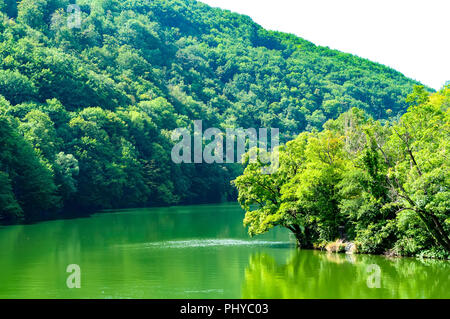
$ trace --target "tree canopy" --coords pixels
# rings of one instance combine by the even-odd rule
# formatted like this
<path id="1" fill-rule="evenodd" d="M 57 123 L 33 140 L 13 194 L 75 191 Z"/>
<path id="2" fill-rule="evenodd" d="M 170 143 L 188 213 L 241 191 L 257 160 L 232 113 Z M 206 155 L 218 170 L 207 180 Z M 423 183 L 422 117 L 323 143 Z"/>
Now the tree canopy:
<path id="1" fill-rule="evenodd" d="M 377 119 L 386 119 L 403 113 L 406 108 L 405 97 L 417 83 L 391 68 L 348 54 L 315 45 L 296 36 L 265 30 L 246 16 L 214 8 L 193 0 L 77 0 L 81 17 L 80 26 L 72 24 L 76 10 L 68 10 L 69 0 L 0 0 L 0 118 L 2 143 L 0 150 L 0 220 L 30 220 L 74 212 L 78 214 L 96 209 L 137 206 L 216 202 L 236 198 L 236 192 L 229 182 L 243 171 L 240 165 L 175 164 L 170 160 L 171 131 L 178 127 L 192 128 L 192 121 L 202 119 L 205 127 L 279 128 L 284 143 L 305 131 L 300 140 L 314 134 L 304 156 L 318 156 L 328 140 L 333 139 L 337 151 L 343 142 L 339 137 L 312 133 L 326 122 L 355 106 Z M 303 201 L 320 193 L 320 203 L 328 207 L 326 213 L 309 206 L 313 214 L 330 214 L 336 207 L 339 195 L 328 182 L 339 179 L 346 169 L 339 150 L 334 163 L 318 162 L 304 170 L 305 178 L 314 187 L 295 194 Z M 404 187 L 412 197 L 420 196 L 416 179 Z M 425 182 L 439 172 L 427 172 L 424 167 L 421 181 Z M 337 231 L 332 224 L 322 228 L 331 235 Z M 334 200 L 328 199 L 323 191 L 332 192 Z M 425 143 L 424 137 L 407 143 Z M 255 233 L 265 228 L 263 224 L 255 228 Z"/>
<path id="2" fill-rule="evenodd" d="M 280 169 L 272 175 L 261 174 L 262 163 L 248 163 L 243 174 L 234 181 L 239 191 L 239 200 L 246 213 L 244 223 L 249 226 L 249 234 L 254 235 L 261 234 L 276 226 L 286 227 L 294 233 L 301 247 L 323 247 L 325 243 L 341 238 L 355 241 L 360 253 L 388 253 L 408 256 L 423 255 L 437 257 L 448 256 L 450 249 L 450 192 L 450 159 L 449 155 L 450 125 L 450 87 L 444 88 L 440 92 L 430 95 L 420 86 L 407 99 L 411 105 L 407 112 L 396 121 L 376 121 L 361 110 L 355 108 L 326 123 L 323 131 L 305 132 L 279 149 Z"/>

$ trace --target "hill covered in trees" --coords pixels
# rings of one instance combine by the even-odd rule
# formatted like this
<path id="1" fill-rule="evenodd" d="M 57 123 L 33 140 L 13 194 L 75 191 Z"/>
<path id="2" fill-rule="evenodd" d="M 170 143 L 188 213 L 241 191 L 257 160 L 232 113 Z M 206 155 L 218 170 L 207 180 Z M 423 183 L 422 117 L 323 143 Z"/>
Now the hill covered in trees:
<path id="1" fill-rule="evenodd" d="M 352 55 L 317 46 L 296 36 L 265 30 L 245 16 L 214 8 L 192 0 L 78 0 L 77 4 L 81 10 L 81 23 L 77 26 L 74 7 L 68 10 L 69 0 L 0 0 L 0 220 L 4 222 L 28 221 L 106 208 L 212 202 L 235 198 L 236 194 L 229 182 L 243 170 L 239 165 L 173 164 L 169 155 L 173 145 L 169 134 L 177 127 L 192 127 L 192 120 L 203 120 L 204 127 L 279 128 L 283 142 L 293 139 L 301 132 L 321 129 L 326 120 L 335 119 L 343 112 L 356 107 L 377 119 L 396 117 L 406 110 L 405 97 L 417 83 L 392 69 Z"/>

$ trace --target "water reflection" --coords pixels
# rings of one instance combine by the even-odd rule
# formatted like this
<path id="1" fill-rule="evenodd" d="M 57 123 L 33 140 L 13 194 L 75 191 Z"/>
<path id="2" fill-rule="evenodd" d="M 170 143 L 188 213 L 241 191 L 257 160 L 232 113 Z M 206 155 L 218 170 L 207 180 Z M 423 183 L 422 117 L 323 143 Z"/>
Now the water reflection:
<path id="1" fill-rule="evenodd" d="M 143 209 L 96 215 L 83 219 L 51 221 L 33 225 L 0 227 L 0 298 L 243 298 L 449 298 L 449 261 L 402 259 L 388 259 L 377 256 L 369 256 L 330 254 L 314 251 L 298 251 L 293 246 L 288 232 L 278 229 L 257 238 L 249 238 L 242 224 L 243 213 L 239 206 L 226 204 L 168 208 Z M 69 264 L 78 264 L 81 269 L 81 289 L 68 289 L 66 282 L 68 274 L 66 270 Z M 377 267 L 379 267 L 379 289 L 370 289 L 377 286 Z"/>
<path id="2" fill-rule="evenodd" d="M 377 256 L 331 254 L 315 251 L 294 251 L 285 261 L 278 261 L 269 253 L 254 254 L 250 257 L 249 264 L 245 271 L 245 278 L 242 291 L 243 298 L 364 298 L 450 298 L 449 274 L 450 266 L 449 261 L 411 259 L 407 258 L 388 258 Z M 373 288 L 374 279 L 379 279 L 379 288 Z M 379 278 L 373 277 L 379 274 Z M 378 268 L 379 272 L 373 271 Z"/>

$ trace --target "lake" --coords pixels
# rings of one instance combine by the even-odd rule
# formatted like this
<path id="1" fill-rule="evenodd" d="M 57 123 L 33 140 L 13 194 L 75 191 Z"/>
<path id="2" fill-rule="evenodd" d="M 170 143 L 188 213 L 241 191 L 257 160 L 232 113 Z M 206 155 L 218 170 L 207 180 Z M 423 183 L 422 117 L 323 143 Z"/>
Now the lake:
<path id="1" fill-rule="evenodd" d="M 292 236 L 284 229 L 276 229 L 260 237 L 250 238 L 242 224 L 243 212 L 237 204 L 221 204 L 160 208 L 136 209 L 99 213 L 86 218 L 50 221 L 36 224 L 0 227 L 0 298 L 247 298 L 450 298 L 450 261 L 444 261 L 403 258 L 388 258 L 379 256 L 348 255 L 296 249 Z M 70 273 L 65 271 L 70 264 L 80 265 L 81 288 L 68 289 L 66 281 Z"/>

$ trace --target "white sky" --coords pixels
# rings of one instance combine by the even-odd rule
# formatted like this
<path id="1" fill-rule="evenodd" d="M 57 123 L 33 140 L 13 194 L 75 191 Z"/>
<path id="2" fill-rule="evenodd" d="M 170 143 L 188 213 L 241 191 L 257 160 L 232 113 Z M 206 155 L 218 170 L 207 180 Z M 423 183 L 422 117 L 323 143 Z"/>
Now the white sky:
<path id="1" fill-rule="evenodd" d="M 267 29 L 292 33 L 317 44 L 357 55 L 389 66 L 435 89 L 440 89 L 450 78 L 450 0 L 199 0 L 215 7 L 219 7 L 250 16 L 253 20 Z"/>

